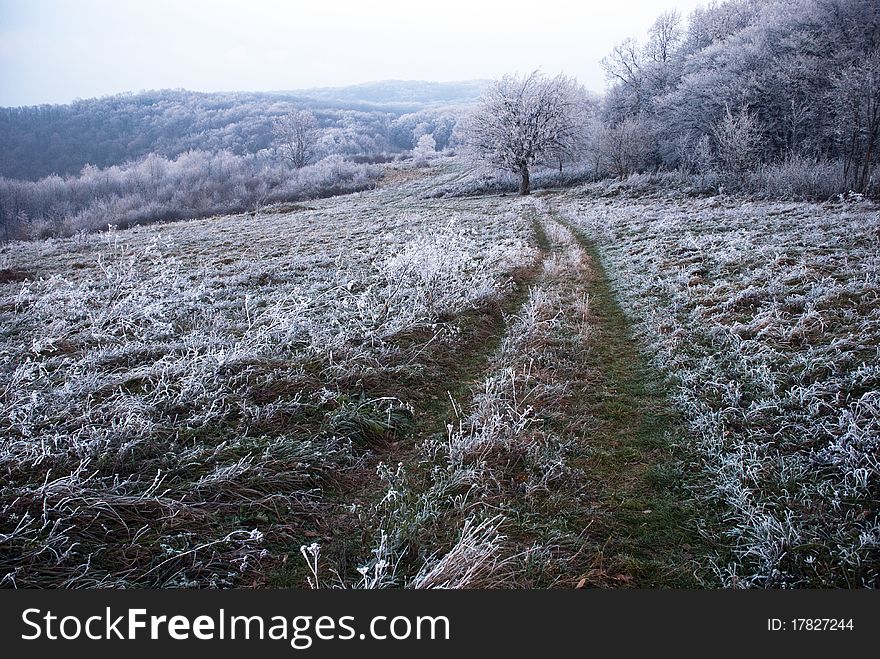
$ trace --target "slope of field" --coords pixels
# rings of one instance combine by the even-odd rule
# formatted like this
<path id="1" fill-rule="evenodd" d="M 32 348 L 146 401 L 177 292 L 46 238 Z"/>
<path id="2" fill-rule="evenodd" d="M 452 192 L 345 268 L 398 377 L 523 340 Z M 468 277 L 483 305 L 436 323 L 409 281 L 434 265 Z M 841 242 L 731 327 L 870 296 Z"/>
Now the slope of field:
<path id="1" fill-rule="evenodd" d="M 674 398 L 690 428 L 694 453 L 702 468 L 701 491 L 719 515 L 719 529 L 707 531 L 718 550 L 714 567 L 722 583 L 733 586 L 877 587 L 880 583 L 880 462 L 880 212 L 869 204 L 770 204 L 718 199 L 689 201 L 659 197 L 598 199 L 573 195 L 567 211 L 571 221 L 597 242 L 625 308 L 634 320 L 640 344 L 674 383 Z"/>
<path id="2" fill-rule="evenodd" d="M 394 439 L 397 424 L 412 415 L 405 397 L 370 395 L 377 382 L 421 377 L 422 355 L 433 346 L 456 340 L 457 316 L 497 301 L 509 289 L 509 272 L 532 255 L 521 226 L 496 213 L 432 214 L 384 209 L 382 196 L 352 196 L 315 207 L 259 217 L 235 216 L 64 240 L 5 246 L 2 292 L 2 421 L 2 567 L 5 583 L 19 585 L 218 585 L 253 582 L 263 559 L 265 535 L 278 542 L 302 538 L 303 525 L 323 514 L 321 492 L 360 466 L 372 443 Z"/>
<path id="3" fill-rule="evenodd" d="M 877 585 L 877 544 L 878 215 L 875 209 L 849 206 L 742 204 L 678 198 L 601 199 L 579 189 L 541 193 L 525 201 L 512 196 L 435 197 L 436 189 L 455 187 L 465 171 L 447 160 L 428 170 L 391 171 L 377 190 L 266 211 L 39 242 L 9 243 L 0 250 L 0 577 L 6 587 L 173 586 L 518 587 L 752 585 Z"/>

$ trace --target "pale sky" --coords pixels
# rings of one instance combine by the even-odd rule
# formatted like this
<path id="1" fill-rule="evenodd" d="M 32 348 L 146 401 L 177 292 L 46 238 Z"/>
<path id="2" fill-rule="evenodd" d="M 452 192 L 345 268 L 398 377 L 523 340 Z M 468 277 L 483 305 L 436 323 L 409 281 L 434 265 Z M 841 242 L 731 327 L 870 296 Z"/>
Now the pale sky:
<path id="1" fill-rule="evenodd" d="M 548 73 L 566 72 L 597 92 L 605 88 L 599 61 L 615 43 L 631 35 L 642 40 L 659 12 L 676 7 L 685 15 L 705 0 L 534 0 L 526 3 L 520 0 L 307 0 L 0 0 L 0 106 L 69 102 L 74 99 L 148 89 L 179 88 L 201 91 L 268 91 L 344 85 L 388 79 L 446 81 L 488 78 L 540 68 Z"/>

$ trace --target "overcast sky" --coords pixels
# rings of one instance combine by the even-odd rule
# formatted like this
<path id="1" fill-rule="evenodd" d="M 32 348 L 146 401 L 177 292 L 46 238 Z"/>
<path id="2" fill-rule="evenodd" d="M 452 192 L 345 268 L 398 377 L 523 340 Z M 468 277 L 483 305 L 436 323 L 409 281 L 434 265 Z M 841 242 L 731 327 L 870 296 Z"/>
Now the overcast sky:
<path id="1" fill-rule="evenodd" d="M 549 73 L 564 71 L 598 92 L 605 87 L 599 61 L 615 43 L 628 36 L 643 38 L 658 12 L 676 7 L 685 15 L 702 0 L 531 0 L 433 0 L 287 0 L 0 0 L 0 106 L 69 102 L 74 99 L 148 89 L 177 88 L 204 91 L 284 90 L 394 79 L 446 81 L 485 78 L 540 68 Z"/>

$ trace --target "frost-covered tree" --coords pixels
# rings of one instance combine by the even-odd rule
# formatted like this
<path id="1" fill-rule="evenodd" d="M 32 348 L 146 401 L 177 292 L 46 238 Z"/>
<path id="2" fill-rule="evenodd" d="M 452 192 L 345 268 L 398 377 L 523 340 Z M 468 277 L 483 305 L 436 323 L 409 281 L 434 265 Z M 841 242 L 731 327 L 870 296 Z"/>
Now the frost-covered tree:
<path id="1" fill-rule="evenodd" d="M 745 108 L 734 114 L 728 107 L 723 118 L 713 127 L 712 136 L 714 140 L 717 166 L 720 171 L 738 179 L 742 178 L 748 169 L 756 165 L 760 160 L 762 137 L 760 127 L 754 115 Z"/>
<path id="2" fill-rule="evenodd" d="M 310 163 L 314 157 L 320 134 L 316 117 L 311 111 L 301 110 L 280 117 L 275 121 L 274 132 L 277 142 L 277 149 L 284 160 L 291 164 L 294 168 L 299 169 Z"/>
<path id="3" fill-rule="evenodd" d="M 675 55 L 682 41 L 683 21 L 679 12 L 672 10 L 661 14 L 650 29 L 648 42 L 643 45 L 631 37 L 614 46 L 611 53 L 601 61 L 608 81 L 612 86 L 608 95 L 605 109 L 606 119 L 615 125 L 627 118 L 640 116 L 653 111 L 657 97 L 663 94 L 673 82 L 677 73 Z"/>
<path id="4" fill-rule="evenodd" d="M 683 37 L 683 20 L 678 10 L 671 10 L 660 14 L 649 31 L 650 38 L 646 50 L 647 55 L 654 61 L 660 63 L 670 62 Z"/>
<path id="5" fill-rule="evenodd" d="M 677 168 L 693 173 L 711 170 L 742 182 L 761 166 L 799 176 L 813 165 L 816 181 L 839 169 L 837 188 L 880 195 L 880 57 L 880 4 L 875 0 L 719 0 L 697 9 L 684 22 L 674 12 L 661 15 L 650 30 L 644 46 L 632 38 L 618 44 L 603 62 L 610 85 L 600 112 L 605 125 L 596 135 L 608 138 L 625 137 L 613 133 L 628 118 L 644 119 L 657 149 L 644 165 Z"/>
<path id="6" fill-rule="evenodd" d="M 414 160 L 416 165 L 422 167 L 427 165 L 430 157 L 436 153 L 436 142 L 431 134 L 422 134 L 419 138 L 417 143 L 413 151 Z"/>
<path id="7" fill-rule="evenodd" d="M 832 84 L 829 96 L 835 111 L 835 136 L 842 149 L 845 182 L 853 191 L 862 192 L 867 190 L 875 163 L 879 160 L 880 144 L 880 47 L 869 54 L 862 60 L 848 67 L 832 77 Z"/>
<path id="8" fill-rule="evenodd" d="M 572 119 L 577 128 L 551 152 L 547 164 L 556 166 L 561 174 L 565 165 L 583 162 L 590 154 L 595 133 L 599 126 L 599 119 L 600 97 L 580 88 L 576 93 L 576 97 L 572 106 Z"/>
<path id="9" fill-rule="evenodd" d="M 614 46 L 610 54 L 601 61 L 607 79 L 612 86 L 605 109 L 610 112 L 610 120 L 615 123 L 629 116 L 636 116 L 644 112 L 647 106 L 648 89 L 645 54 L 635 39 L 629 38 Z"/>
<path id="10" fill-rule="evenodd" d="M 561 75 L 550 78 L 538 72 L 534 72 L 524 77 L 506 76 L 490 85 L 473 112 L 463 123 L 463 138 L 466 146 L 475 159 L 487 165 L 510 172 L 520 177 L 519 193 L 526 196 L 530 191 L 530 170 L 535 165 L 558 161 L 560 155 L 578 148 L 585 127 L 582 107 L 586 98 L 584 91 L 574 79 Z"/>
<path id="11" fill-rule="evenodd" d="M 640 117 L 628 117 L 615 126 L 603 126 L 595 133 L 593 146 L 596 170 L 609 172 L 622 179 L 644 168 L 653 150 L 652 134 L 645 120 Z"/>

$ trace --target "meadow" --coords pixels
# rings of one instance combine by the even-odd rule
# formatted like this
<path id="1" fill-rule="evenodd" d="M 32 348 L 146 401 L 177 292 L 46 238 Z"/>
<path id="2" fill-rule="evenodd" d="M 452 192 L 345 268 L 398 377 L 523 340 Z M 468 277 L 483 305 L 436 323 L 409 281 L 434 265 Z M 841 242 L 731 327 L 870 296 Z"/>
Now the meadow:
<path id="1" fill-rule="evenodd" d="M 453 158 L 437 158 L 428 168 L 388 164 L 377 189 L 312 201 L 269 205 L 249 213 L 143 226 L 43 240 L 6 243 L 0 250 L 0 575 L 3 587 L 377 587 L 876 586 L 880 577 L 877 461 L 880 360 L 879 216 L 876 206 L 857 198 L 824 203 L 754 201 L 582 184 L 518 197 L 472 186 L 473 177 Z"/>

